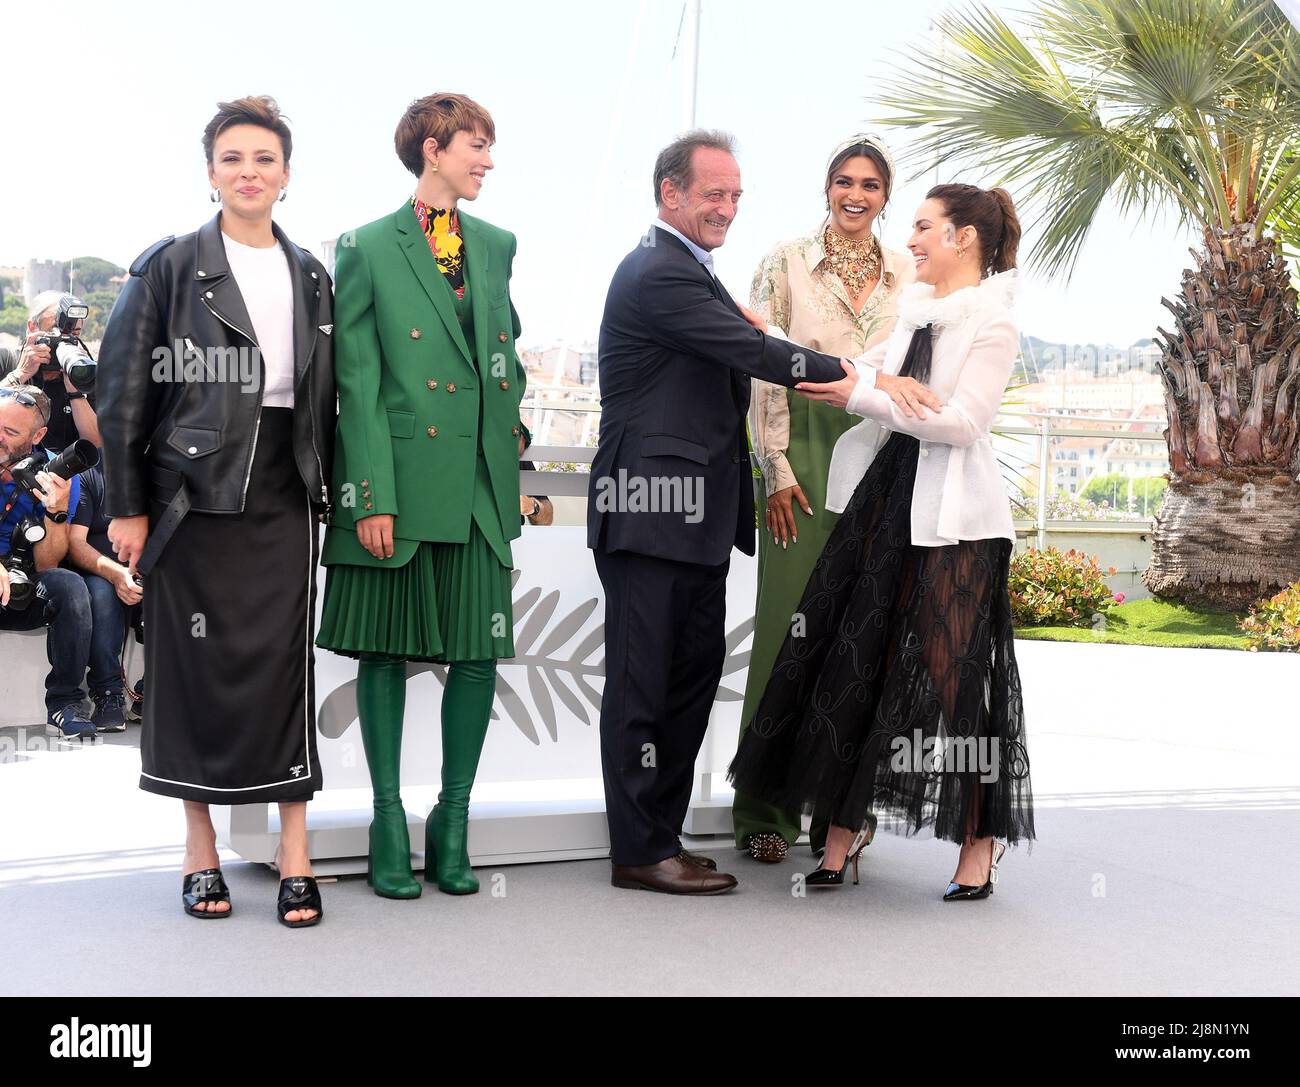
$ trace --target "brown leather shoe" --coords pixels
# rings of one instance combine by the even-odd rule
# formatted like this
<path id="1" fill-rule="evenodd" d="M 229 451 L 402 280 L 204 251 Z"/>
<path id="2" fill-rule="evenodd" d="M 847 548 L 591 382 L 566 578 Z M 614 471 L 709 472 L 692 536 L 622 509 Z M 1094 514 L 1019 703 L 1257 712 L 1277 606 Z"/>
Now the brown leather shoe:
<path id="1" fill-rule="evenodd" d="M 709 870 L 717 870 L 717 864 L 715 860 L 703 854 L 689 851 L 684 848 L 680 849 L 678 856 L 689 863 L 696 865 Z"/>
<path id="2" fill-rule="evenodd" d="M 685 860 L 679 854 L 652 865 L 632 866 L 613 865 L 611 883 L 615 888 L 640 889 L 678 895 L 708 895 L 724 893 L 734 888 L 738 883 L 733 876 L 711 870 Z"/>

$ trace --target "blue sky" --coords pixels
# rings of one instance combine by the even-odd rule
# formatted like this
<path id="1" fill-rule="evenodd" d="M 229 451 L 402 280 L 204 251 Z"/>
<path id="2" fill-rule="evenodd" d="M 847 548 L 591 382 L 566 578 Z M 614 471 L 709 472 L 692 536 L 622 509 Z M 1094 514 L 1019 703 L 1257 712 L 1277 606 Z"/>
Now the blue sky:
<path id="1" fill-rule="evenodd" d="M 504 0 L 453 3 L 262 3 L 246 6 L 73 2 L 50 8 L 29 4 L 7 11 L 6 73 L 11 102 L 0 123 L 6 166 L 0 173 L 0 264 L 91 253 L 125 264 L 159 236 L 193 230 L 212 214 L 199 136 L 217 100 L 252 93 L 273 93 L 292 123 L 295 141 L 289 199 L 275 213 L 290 237 L 307 247 L 393 210 L 409 197 L 413 182 L 392 151 L 392 129 L 409 100 L 440 89 L 466 92 L 492 111 L 497 126 L 496 165 L 472 211 L 518 234 L 513 293 L 528 344 L 595 337 L 609 275 L 654 215 L 650 177 L 655 152 L 686 124 L 684 64 L 672 56 L 682 9 L 681 0 L 558 0 L 547 5 Z M 771 0 L 704 0 L 697 121 L 735 133 L 746 196 L 716 266 L 733 294 L 744 296 L 757 261 L 778 241 L 815 230 L 824 212 L 820 188 L 827 152 L 844 137 L 868 127 L 892 67 L 932 47 L 929 19 L 948 4 Z M 1126 343 L 1152 334 L 1164 315 L 1158 299 L 1177 290 L 1190 239 L 1169 224 L 1130 224 L 1112 215 L 1099 224 L 1069 287 L 1030 275 L 1019 313 L 1024 332 L 1056 340 Z M 901 249 L 912 213 L 934 176 L 897 188 L 884 231 L 885 243 Z M 880 130 L 900 152 L 905 132 Z"/>

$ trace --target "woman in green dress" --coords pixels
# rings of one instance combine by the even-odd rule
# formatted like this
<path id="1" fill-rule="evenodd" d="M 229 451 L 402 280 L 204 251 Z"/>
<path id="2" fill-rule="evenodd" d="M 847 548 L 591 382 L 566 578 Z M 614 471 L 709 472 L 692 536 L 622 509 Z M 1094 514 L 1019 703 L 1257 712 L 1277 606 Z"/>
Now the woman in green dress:
<path id="1" fill-rule="evenodd" d="M 857 135 L 836 147 L 829 160 L 824 184 L 828 217 L 816 234 L 781 243 L 760 263 L 751 288 L 750 307 L 793 340 L 829 354 L 852 359 L 888 336 L 895 324 L 898 291 L 915 278 L 914 263 L 908 253 L 883 248 L 873 230 L 889 199 L 894 173 L 890 152 L 875 136 Z M 765 487 L 764 531 L 760 531 L 755 625 L 742 718 L 747 724 L 757 707 L 810 575 L 839 515 L 825 509 L 826 486 L 832 450 L 840 435 L 859 420 L 853 415 L 799 396 L 784 387 L 753 380 L 750 415 L 751 436 Z M 733 807 L 735 842 L 759 861 L 780 861 L 801 832 L 798 812 L 787 812 L 737 791 Z M 819 852 L 826 828 L 815 824 L 811 836 L 814 850 Z"/>
<path id="2" fill-rule="evenodd" d="M 468 802 L 494 700 L 497 659 L 513 657 L 510 541 L 519 535 L 519 453 L 524 372 L 514 350 L 519 327 L 508 289 L 515 249 L 514 235 L 459 211 L 459 201 L 476 199 L 492 163 L 493 120 L 481 106 L 459 94 L 434 94 L 411 103 L 394 138 L 399 157 L 418 180 L 414 197 L 395 212 L 338 240 L 334 329 L 339 407 L 334 488 L 338 499 L 321 560 L 328 568 L 319 646 L 358 659 L 357 706 L 375 800 L 369 840 L 369 883 L 381 897 L 415 898 L 422 890 L 412 874 L 406 818 L 399 791 L 407 660 L 449 663 L 442 703 L 442 790 L 426 824 L 426 879 L 451 895 L 477 892 L 467 850 Z"/>

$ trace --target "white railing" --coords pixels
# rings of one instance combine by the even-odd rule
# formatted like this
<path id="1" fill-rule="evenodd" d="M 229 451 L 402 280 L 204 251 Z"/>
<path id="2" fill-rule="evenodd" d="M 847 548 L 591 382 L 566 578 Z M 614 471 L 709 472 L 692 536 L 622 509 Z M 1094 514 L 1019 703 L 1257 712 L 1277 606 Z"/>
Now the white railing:
<path id="1" fill-rule="evenodd" d="M 1035 516 L 1015 518 L 1019 530 L 1035 535 L 1038 548 L 1045 547 L 1050 529 L 1068 527 L 1071 532 L 1094 533 L 1144 534 L 1151 530 L 1150 516 L 1102 520 L 1066 520 L 1047 517 L 1047 502 L 1052 492 L 1050 447 L 1054 438 L 1088 438 L 1113 444 L 1123 441 L 1164 446 L 1163 421 L 1120 417 L 1083 416 L 1054 412 L 1024 412 L 1004 413 L 994 428 L 1001 458 L 1014 457 L 1020 463 L 1007 466 L 1024 479 L 1032 469 L 1038 478 Z M 539 441 L 528 449 L 528 459 L 534 463 L 574 465 L 573 469 L 523 472 L 522 492 L 584 498 L 588 490 L 588 472 L 583 466 L 592 463 L 596 427 L 584 421 L 593 441 L 592 446 L 551 444 Z M 520 408 L 526 420 L 532 420 L 535 437 L 551 432 L 557 414 L 599 415 L 600 407 L 593 391 L 551 386 L 530 388 L 530 395 Z M 1080 490 L 1109 458 L 1105 454 L 1090 461 L 1080 461 L 1078 467 L 1091 470 L 1088 477 L 1078 482 Z M 562 390 L 566 393 L 579 393 L 592 399 L 578 401 L 548 399 L 533 394 Z M 1021 456 L 1009 447 L 1009 439 L 1033 444 L 1028 456 Z M 1057 464 L 1074 464 L 1058 458 Z"/>

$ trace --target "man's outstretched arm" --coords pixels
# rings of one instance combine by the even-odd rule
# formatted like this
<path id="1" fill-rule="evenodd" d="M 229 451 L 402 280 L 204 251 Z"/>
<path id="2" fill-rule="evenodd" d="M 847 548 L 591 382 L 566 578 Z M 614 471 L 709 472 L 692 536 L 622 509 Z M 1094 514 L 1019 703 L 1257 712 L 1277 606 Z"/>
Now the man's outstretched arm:
<path id="1" fill-rule="evenodd" d="M 639 283 L 639 305 L 652 338 L 661 346 L 730 368 L 773 383 L 791 387 L 801 381 L 831 382 L 843 376 L 840 359 L 761 333 L 712 292 L 703 277 L 709 274 L 702 268 L 697 272 L 683 262 L 658 261 L 645 271 Z"/>

